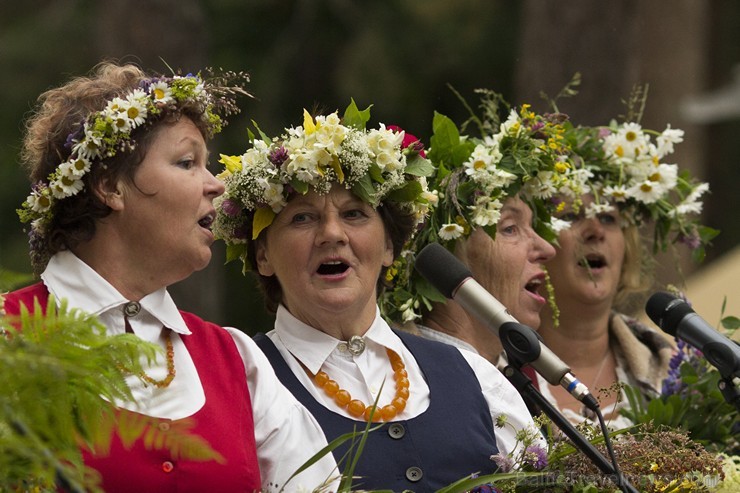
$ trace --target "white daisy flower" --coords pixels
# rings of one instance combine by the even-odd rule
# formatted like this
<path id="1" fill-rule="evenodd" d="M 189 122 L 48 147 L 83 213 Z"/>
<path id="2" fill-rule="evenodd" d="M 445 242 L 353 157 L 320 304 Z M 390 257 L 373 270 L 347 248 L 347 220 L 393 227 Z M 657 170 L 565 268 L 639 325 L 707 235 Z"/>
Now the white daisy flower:
<path id="1" fill-rule="evenodd" d="M 44 191 L 39 191 L 35 190 L 27 197 L 26 201 L 31 209 L 37 212 L 42 213 L 48 211 L 51 205 L 51 198 L 50 200 L 48 189 L 44 189 Z"/>
<path id="2" fill-rule="evenodd" d="M 155 103 L 160 103 L 165 104 L 169 103 L 173 99 L 171 87 L 164 81 L 159 81 L 152 84 L 151 85 L 149 90 L 151 95 L 152 95 Z"/>
<path id="3" fill-rule="evenodd" d="M 70 165 L 70 171 L 73 175 L 81 177 L 83 176 L 90 170 L 91 164 L 90 160 L 81 156 L 76 159 L 69 161 Z"/>
<path id="4" fill-rule="evenodd" d="M 680 129 L 672 129 L 669 123 L 663 133 L 656 138 L 657 144 L 657 151 L 659 156 L 662 157 L 674 152 L 674 145 L 683 142 L 684 131 Z"/>
<path id="5" fill-rule="evenodd" d="M 649 180 L 645 180 L 634 185 L 627 190 L 629 196 L 637 200 L 646 204 L 650 204 L 656 202 L 663 194 L 663 188 L 657 183 Z"/>
<path id="6" fill-rule="evenodd" d="M 603 190 L 603 195 L 616 202 L 623 202 L 627 199 L 628 193 L 627 188 L 623 185 L 607 185 Z"/>
<path id="7" fill-rule="evenodd" d="M 677 185 L 678 166 L 674 164 L 660 164 L 646 179 L 659 184 L 665 190 L 673 189 Z"/>
<path id="8" fill-rule="evenodd" d="M 145 92 L 141 89 L 137 89 L 126 98 L 128 105 L 126 112 L 127 117 L 131 120 L 133 129 L 137 127 L 145 122 L 147 115 L 147 109 L 146 102 L 148 98 Z"/>
<path id="9" fill-rule="evenodd" d="M 58 199 L 63 199 L 75 195 L 84 188 L 84 184 L 82 179 L 73 175 L 60 175 L 58 179 L 54 180 L 49 184 L 49 188 L 51 191 L 53 196 Z"/>
<path id="10" fill-rule="evenodd" d="M 438 233 L 439 237 L 444 240 L 454 240 L 459 238 L 463 235 L 464 231 L 463 227 L 461 225 L 454 223 L 447 223 L 449 224 L 444 224 Z"/>
<path id="11" fill-rule="evenodd" d="M 482 196 L 477 198 L 474 206 L 467 207 L 473 211 L 472 219 L 474 223 L 482 227 L 496 225 L 500 219 L 502 204 L 498 199 L 492 199 L 488 196 Z"/>

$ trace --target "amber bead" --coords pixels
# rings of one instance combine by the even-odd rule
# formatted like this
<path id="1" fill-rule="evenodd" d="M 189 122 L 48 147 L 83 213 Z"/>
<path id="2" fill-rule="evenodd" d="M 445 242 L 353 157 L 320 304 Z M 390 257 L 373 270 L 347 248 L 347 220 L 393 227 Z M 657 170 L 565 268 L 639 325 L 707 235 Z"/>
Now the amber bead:
<path id="1" fill-rule="evenodd" d="M 407 380 L 408 374 L 404 367 L 400 369 L 396 370 L 394 376 L 395 380 L 397 381 L 401 378 L 406 378 Z"/>
<path id="2" fill-rule="evenodd" d="M 350 393 L 343 389 L 339 389 L 334 396 L 335 402 L 341 407 L 346 406 L 352 399 Z"/>
<path id="3" fill-rule="evenodd" d="M 357 399 L 353 399 L 348 403 L 347 407 L 348 411 L 351 415 L 355 417 L 359 417 L 363 416 L 366 408 L 365 404 L 361 401 Z"/>
<path id="4" fill-rule="evenodd" d="M 339 390 L 339 386 L 337 382 L 333 380 L 329 380 L 324 386 L 324 391 L 330 396 L 334 396 Z"/>
<path id="5" fill-rule="evenodd" d="M 391 421 L 396 416 L 398 412 L 395 406 L 391 404 L 384 406 L 380 409 L 380 415 L 383 421 Z"/>
<path id="6" fill-rule="evenodd" d="M 391 406 L 392 405 L 396 408 L 397 412 L 397 413 L 401 413 L 405 409 L 407 400 L 399 397 L 395 397 L 391 402 Z"/>
<path id="7" fill-rule="evenodd" d="M 410 394 L 409 388 L 407 387 L 403 387 L 405 388 L 397 388 L 396 393 L 396 397 L 398 398 L 402 398 L 405 400 L 407 400 Z"/>
<path id="8" fill-rule="evenodd" d="M 321 388 L 323 388 L 326 383 L 330 380 L 329 376 L 325 372 L 321 371 L 315 375 L 314 380 L 317 386 Z"/>
<path id="9" fill-rule="evenodd" d="M 374 408 L 376 407 L 371 405 L 367 407 L 364 413 L 364 417 L 365 421 L 370 421 L 370 416 Z M 380 409 L 376 409 L 372 416 L 372 422 L 380 422 L 381 420 L 381 411 Z"/>

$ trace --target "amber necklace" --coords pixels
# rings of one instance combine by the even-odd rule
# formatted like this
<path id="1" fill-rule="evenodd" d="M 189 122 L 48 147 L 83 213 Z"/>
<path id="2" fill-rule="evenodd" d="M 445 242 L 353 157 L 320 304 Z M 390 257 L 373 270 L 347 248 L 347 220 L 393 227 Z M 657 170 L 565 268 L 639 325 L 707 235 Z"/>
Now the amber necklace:
<path id="1" fill-rule="evenodd" d="M 164 337 L 165 337 L 166 351 L 167 374 L 163 379 L 159 380 L 154 379 L 148 375 L 142 370 L 137 376 L 146 383 L 152 384 L 158 388 L 167 388 L 173 380 L 176 374 L 174 359 L 174 350 L 171 338 L 171 329 L 164 328 L 165 332 Z M 131 371 L 124 367 L 119 367 L 123 371 L 129 372 Z"/>
<path id="2" fill-rule="evenodd" d="M 396 390 L 395 395 L 390 403 L 376 410 L 372 417 L 372 422 L 390 421 L 405 409 L 408 397 L 410 396 L 408 375 L 403 362 L 399 355 L 390 349 L 386 348 L 387 353 L 393 370 Z M 335 403 L 344 409 L 346 408 L 350 415 L 357 418 L 362 417 L 366 421 L 370 421 L 370 415 L 375 408 L 373 404 L 368 405 L 357 399 L 353 399 L 348 391 L 340 388 L 337 382 L 331 379 L 326 372 L 320 371 L 312 378 L 316 386 L 323 389 L 327 395 L 333 398 Z"/>

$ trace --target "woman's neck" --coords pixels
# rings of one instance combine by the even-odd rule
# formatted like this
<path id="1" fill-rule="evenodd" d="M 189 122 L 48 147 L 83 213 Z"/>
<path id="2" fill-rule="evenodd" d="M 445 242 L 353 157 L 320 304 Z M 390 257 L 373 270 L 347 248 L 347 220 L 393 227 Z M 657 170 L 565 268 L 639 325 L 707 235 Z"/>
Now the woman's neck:
<path id="1" fill-rule="evenodd" d="M 608 305 L 601 305 L 596 307 L 586 306 L 573 307 L 561 306 L 557 326 L 555 326 L 551 310 L 547 307 L 542 314 L 542 321 L 539 330 L 545 344 L 565 362 L 575 368 L 592 366 L 601 362 L 609 347 L 609 324 L 611 313 Z"/>
<path id="2" fill-rule="evenodd" d="M 473 346 L 481 356 L 495 364 L 502 351 L 501 343 L 497 336 L 480 323 L 472 318 L 460 305 L 453 301 L 449 301 L 445 303 L 436 303 L 430 313 L 424 318 L 422 323 L 429 328 L 457 338 Z"/>
<path id="3" fill-rule="evenodd" d="M 338 312 L 335 310 L 324 310 L 319 307 L 315 307 L 310 313 L 301 313 L 293 311 L 290 306 L 286 304 L 285 307 L 291 314 L 294 317 L 303 323 L 315 329 L 342 341 L 347 341 L 353 336 L 363 336 L 370 328 L 375 320 L 376 313 L 375 304 L 364 310 L 359 314 L 354 311 L 345 310 L 344 312 Z"/>

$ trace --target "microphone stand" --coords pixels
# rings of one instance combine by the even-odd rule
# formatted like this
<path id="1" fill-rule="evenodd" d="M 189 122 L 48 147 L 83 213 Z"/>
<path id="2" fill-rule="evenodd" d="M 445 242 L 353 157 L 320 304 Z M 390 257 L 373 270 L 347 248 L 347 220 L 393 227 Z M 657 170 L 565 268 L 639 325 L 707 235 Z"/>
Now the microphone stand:
<path id="1" fill-rule="evenodd" d="M 722 376 L 718 383 L 718 386 L 724 398 L 729 404 L 734 405 L 740 413 L 740 391 L 735 383 L 736 377 L 732 374 L 724 374 L 724 372 L 719 372 Z"/>
<path id="2" fill-rule="evenodd" d="M 589 442 L 533 385 L 532 381 L 521 371 L 521 365 L 537 359 L 536 353 L 530 361 L 521 361 L 522 354 L 521 350 L 512 350 L 509 339 L 502 336 L 501 341 L 509 359 L 509 365 L 504 368 L 503 373 L 525 399 L 536 404 L 565 435 L 570 438 L 574 445 L 590 459 L 601 471 L 612 479 L 624 493 L 639 493 L 622 475 L 620 480 L 611 462 L 602 455 L 600 451 Z M 518 355 L 512 358 L 514 354 Z"/>

